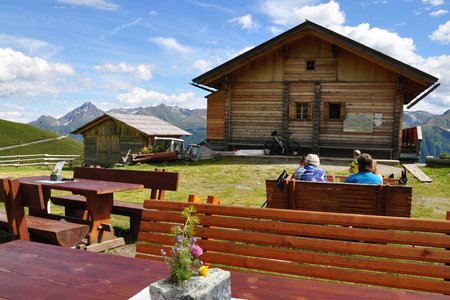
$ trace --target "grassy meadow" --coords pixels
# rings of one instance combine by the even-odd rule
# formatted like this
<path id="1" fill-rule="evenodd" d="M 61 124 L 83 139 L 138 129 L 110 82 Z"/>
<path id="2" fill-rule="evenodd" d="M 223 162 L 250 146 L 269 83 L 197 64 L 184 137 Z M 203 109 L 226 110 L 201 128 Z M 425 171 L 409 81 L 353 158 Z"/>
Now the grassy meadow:
<path id="1" fill-rule="evenodd" d="M 146 164 L 127 166 L 122 168 L 137 170 L 153 170 L 157 168 L 163 168 L 167 170 L 180 173 L 180 183 L 178 192 L 166 192 L 166 200 L 186 201 L 190 194 L 195 194 L 205 201 L 208 195 L 213 195 L 219 198 L 223 204 L 233 205 L 260 206 L 265 200 L 266 193 L 265 188 L 265 179 L 276 179 L 282 171 L 286 170 L 289 174 L 295 170 L 297 162 L 291 159 L 279 159 L 236 157 L 223 157 L 193 162 L 179 162 Z M 446 211 L 450 211 L 450 168 L 437 168 L 425 167 L 421 169 L 434 180 L 429 184 L 421 183 L 408 173 L 409 185 L 413 187 L 413 206 L 412 217 L 443 219 Z M 9 168 L 2 167 L 0 171 L 0 176 L 16 177 L 49 174 L 51 167 L 31 167 Z M 148 189 L 117 193 L 114 198 L 133 202 L 141 202 L 149 197 Z M 118 216 L 112 216 L 113 225 L 120 230 L 128 230 L 128 221 L 126 217 Z M 327 166 L 327 169 L 336 174 L 347 174 L 342 166 Z M 72 169 L 63 169 L 63 176 L 72 177 Z M 52 213 L 63 213 L 60 207 L 52 206 Z"/>

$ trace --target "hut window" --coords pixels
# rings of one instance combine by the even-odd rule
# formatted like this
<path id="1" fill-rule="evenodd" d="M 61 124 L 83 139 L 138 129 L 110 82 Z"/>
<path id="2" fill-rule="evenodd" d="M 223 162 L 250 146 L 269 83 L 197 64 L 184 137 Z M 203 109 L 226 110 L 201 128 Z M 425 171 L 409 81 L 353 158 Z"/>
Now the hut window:
<path id="1" fill-rule="evenodd" d="M 300 120 L 307 120 L 309 115 L 309 107 L 308 103 L 296 103 L 296 110 L 295 119 Z"/>
<path id="2" fill-rule="evenodd" d="M 326 120 L 341 120 L 345 119 L 345 103 L 326 103 L 325 106 L 325 110 L 324 115 Z"/>
<path id="3" fill-rule="evenodd" d="M 306 63 L 306 70 L 309 71 L 314 71 L 315 69 L 315 60 L 307 60 Z"/>

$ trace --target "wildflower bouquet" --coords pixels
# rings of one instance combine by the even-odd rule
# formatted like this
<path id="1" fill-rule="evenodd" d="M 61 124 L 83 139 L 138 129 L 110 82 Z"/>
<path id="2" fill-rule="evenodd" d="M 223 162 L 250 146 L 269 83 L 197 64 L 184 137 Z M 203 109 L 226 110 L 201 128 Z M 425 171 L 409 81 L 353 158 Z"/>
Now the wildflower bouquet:
<path id="1" fill-rule="evenodd" d="M 186 221 L 182 229 L 179 225 L 172 228 L 172 232 L 176 238 L 176 242 L 170 251 L 170 256 L 168 256 L 162 248 L 161 252 L 166 262 L 171 269 L 170 276 L 170 282 L 179 285 L 194 276 L 198 275 L 207 276 L 208 274 L 208 269 L 199 258 L 203 253 L 202 248 L 196 243 L 196 239 L 194 236 L 194 230 L 199 221 L 198 217 L 194 215 L 196 209 L 192 206 L 188 206 L 182 211 L 182 215 L 186 220 Z"/>

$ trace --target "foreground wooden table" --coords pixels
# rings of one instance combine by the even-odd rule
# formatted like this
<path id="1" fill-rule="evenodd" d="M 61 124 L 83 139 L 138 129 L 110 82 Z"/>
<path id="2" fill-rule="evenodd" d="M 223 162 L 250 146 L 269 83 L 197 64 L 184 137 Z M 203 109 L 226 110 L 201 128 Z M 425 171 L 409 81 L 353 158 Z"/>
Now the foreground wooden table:
<path id="1" fill-rule="evenodd" d="M 45 204 L 47 204 L 51 194 L 51 190 L 62 190 L 80 194 L 86 197 L 86 208 L 89 212 L 90 231 L 88 235 L 88 245 L 101 243 L 104 245 L 99 245 L 95 247 L 94 251 L 101 251 L 119 245 L 116 241 L 113 228 L 110 220 L 111 210 L 113 206 L 113 197 L 114 193 L 124 191 L 144 188 L 143 184 L 137 184 L 117 182 L 83 179 L 76 178 L 75 181 L 69 181 L 58 183 L 47 182 L 49 176 L 35 176 L 31 177 L 24 177 L 19 179 L 20 183 L 40 184 L 43 189 Z M 120 243 L 123 244 L 123 238 Z"/>
<path id="2" fill-rule="evenodd" d="M 168 277 L 168 268 L 164 263 L 147 260 L 96 253 L 58 247 L 50 245 L 18 240 L 11 242 L 0 244 L 0 298 L 15 299 L 128 299 L 142 290 L 152 282 Z M 252 299 L 301 299 L 305 300 L 318 299 L 421 299 L 450 299 L 450 297 L 441 295 L 423 294 L 377 288 L 372 288 L 323 282 L 309 280 L 293 279 L 252 273 L 238 272 L 232 272 L 232 296 L 237 298 Z"/>

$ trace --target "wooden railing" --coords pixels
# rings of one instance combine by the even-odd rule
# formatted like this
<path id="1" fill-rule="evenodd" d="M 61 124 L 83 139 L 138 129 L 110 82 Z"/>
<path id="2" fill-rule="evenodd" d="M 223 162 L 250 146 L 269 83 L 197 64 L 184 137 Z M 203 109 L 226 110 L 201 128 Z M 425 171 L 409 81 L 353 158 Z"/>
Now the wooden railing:
<path id="1" fill-rule="evenodd" d="M 34 154 L 32 155 L 22 155 L 4 156 L 0 156 L 0 167 L 7 166 L 16 166 L 14 167 L 37 165 L 42 165 L 44 166 L 56 164 L 59 161 L 65 161 L 69 166 L 73 166 L 75 160 L 81 156 L 79 155 L 62 155 L 40 154 Z"/>

